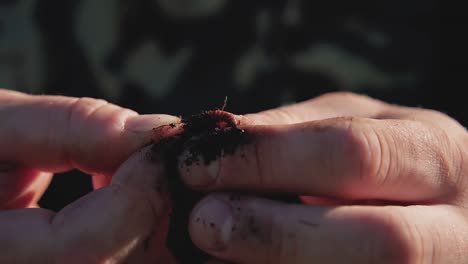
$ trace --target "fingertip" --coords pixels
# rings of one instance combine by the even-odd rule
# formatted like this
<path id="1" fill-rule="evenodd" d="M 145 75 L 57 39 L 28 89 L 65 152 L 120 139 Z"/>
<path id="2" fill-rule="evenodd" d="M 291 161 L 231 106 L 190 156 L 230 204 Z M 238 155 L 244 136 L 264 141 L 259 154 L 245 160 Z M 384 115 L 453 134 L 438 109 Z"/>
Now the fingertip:
<path id="1" fill-rule="evenodd" d="M 189 153 L 186 150 L 179 159 L 179 172 L 183 181 L 189 186 L 193 188 L 199 189 L 208 188 L 214 185 L 219 175 L 220 169 L 221 157 L 219 157 L 207 164 L 202 160 L 194 160 L 194 157 Z"/>
<path id="2" fill-rule="evenodd" d="M 213 195 L 211 195 L 201 200 L 192 211 L 189 222 L 189 231 L 192 241 L 199 247 L 210 252 L 216 252 L 224 250 L 228 246 L 231 236 L 233 225 L 233 215 L 232 208 L 225 202 Z"/>

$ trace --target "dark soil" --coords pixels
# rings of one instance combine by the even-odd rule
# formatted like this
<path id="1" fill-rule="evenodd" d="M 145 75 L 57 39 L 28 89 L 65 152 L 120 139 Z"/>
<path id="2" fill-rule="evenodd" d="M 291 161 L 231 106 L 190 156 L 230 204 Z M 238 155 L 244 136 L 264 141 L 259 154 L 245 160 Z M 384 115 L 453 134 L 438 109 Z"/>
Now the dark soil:
<path id="1" fill-rule="evenodd" d="M 205 111 L 199 114 L 182 119 L 182 130 L 180 134 L 169 138 L 164 139 L 152 146 L 155 161 L 162 162 L 165 164 L 172 204 L 172 211 L 169 232 L 166 243 L 168 247 L 177 258 L 178 263 L 202 263 L 209 258 L 207 255 L 196 247 L 192 242 L 189 236 L 187 228 L 190 212 L 194 206 L 205 194 L 193 190 L 187 187 L 182 181 L 180 177 L 179 170 L 193 164 L 208 164 L 223 155 L 233 154 L 238 146 L 249 142 L 248 137 L 244 130 L 238 128 L 237 124 L 232 114 L 219 110 Z M 180 161 L 181 154 L 184 153 L 184 160 Z M 170 126 L 174 129 L 174 124 Z"/>
<path id="2" fill-rule="evenodd" d="M 240 145 L 249 143 L 254 137 L 239 127 L 232 114 L 219 110 L 207 111 L 182 119 L 182 128 L 180 134 L 163 139 L 152 147 L 152 157 L 155 162 L 162 162 L 165 166 L 172 205 L 171 220 L 166 244 L 176 258 L 178 263 L 184 264 L 189 263 L 193 264 L 202 263 L 208 259 L 208 255 L 199 249 L 192 243 L 187 229 L 190 212 L 199 200 L 204 197 L 206 193 L 197 192 L 186 186 L 181 179 L 179 171 L 183 169 L 190 169 L 189 165 L 208 165 L 216 159 L 224 155 L 232 155 Z M 276 195 L 267 194 L 263 197 L 291 203 L 297 203 L 301 201 L 294 195 L 274 194 Z M 175 124 L 171 124 L 170 129 L 178 129 Z M 182 153 L 184 158 L 180 160 Z"/>

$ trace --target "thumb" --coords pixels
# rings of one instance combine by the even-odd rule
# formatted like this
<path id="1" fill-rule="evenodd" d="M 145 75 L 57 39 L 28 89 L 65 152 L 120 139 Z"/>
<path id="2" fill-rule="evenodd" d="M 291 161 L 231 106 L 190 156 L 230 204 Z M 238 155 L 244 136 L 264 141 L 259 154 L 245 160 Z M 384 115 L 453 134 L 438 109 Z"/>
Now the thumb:
<path id="1" fill-rule="evenodd" d="M 150 250 L 151 245 L 155 244 L 153 237 L 165 237 L 159 235 L 163 230 L 161 224 L 168 214 L 164 189 L 160 187 L 156 190 L 155 186 L 162 177 L 162 168 L 158 165 L 149 162 L 147 158 L 147 148 L 134 154 L 120 167 L 115 176 L 115 180 L 108 186 L 95 191 L 79 199 L 55 214 L 42 209 L 25 209 L 0 212 L 0 248 L 9 248 L 0 255 L 0 263 L 25 262 L 34 258 L 39 263 L 48 263 L 53 260 L 58 263 L 112 263 L 131 258 L 145 261 L 138 263 L 154 263 L 161 254 L 157 254 Z"/>

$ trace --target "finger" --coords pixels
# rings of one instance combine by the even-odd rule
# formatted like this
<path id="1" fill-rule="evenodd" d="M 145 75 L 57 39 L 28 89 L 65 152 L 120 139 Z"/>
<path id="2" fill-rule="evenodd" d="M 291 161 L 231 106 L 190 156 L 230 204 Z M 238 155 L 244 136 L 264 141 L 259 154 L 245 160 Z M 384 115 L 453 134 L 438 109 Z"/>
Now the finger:
<path id="1" fill-rule="evenodd" d="M 335 118 L 292 125 L 274 126 L 254 126 L 247 130 L 251 138 L 251 143 L 239 147 L 233 155 L 225 155 L 207 165 L 195 163 L 179 171 L 186 183 L 195 188 L 205 190 L 221 189 L 284 192 L 307 195 L 324 196 L 355 200 L 364 199 L 381 199 L 407 202 L 412 201 L 432 201 L 456 198 L 455 187 L 460 180 L 457 164 L 462 164 L 460 155 L 455 152 L 456 146 L 444 132 L 416 121 L 394 120 L 379 120 L 360 118 Z"/>
<path id="2" fill-rule="evenodd" d="M 139 115 L 133 111 L 119 107 L 102 100 L 87 98 L 73 98 L 58 96 L 33 96 L 0 90 L 0 122 L 2 126 L 0 133 L 0 161 L 8 162 L 51 172 L 62 171 L 77 168 L 91 174 L 112 174 L 116 169 L 130 154 L 155 138 L 154 128 L 174 122 L 179 122 L 179 118 L 166 115 Z"/>
<path id="3" fill-rule="evenodd" d="M 440 112 L 429 109 L 402 106 L 391 104 L 363 95 L 347 92 L 334 92 L 324 94 L 306 101 L 256 113 L 242 116 L 234 116 L 241 127 L 255 125 L 293 124 L 317 120 L 348 116 L 378 119 L 394 119 L 415 120 L 438 127 L 447 131 L 451 131 L 454 136 L 464 138 L 466 134 L 466 128 L 461 125 L 458 121 Z"/>
<path id="4" fill-rule="evenodd" d="M 435 206 L 410 206 L 406 207 L 390 206 L 346 206 L 330 207 L 286 204 L 259 198 L 222 194 L 215 194 L 204 199 L 196 206 L 191 215 L 189 227 L 191 238 L 197 246 L 214 256 L 238 263 L 269 263 L 273 264 L 288 263 L 439 263 L 465 263 L 468 259 L 468 255 L 465 250 L 468 231 L 464 215 L 455 207 L 443 205 Z"/>
<path id="5" fill-rule="evenodd" d="M 0 209 L 8 209 L 23 208 L 35 206 L 40 198 L 47 188 L 52 178 L 52 174 L 31 169 L 20 168 L 9 166 L 0 166 Z"/>
<path id="6" fill-rule="evenodd" d="M 347 92 L 333 92 L 321 95 L 306 101 L 284 106 L 277 108 L 247 115 L 235 117 L 241 126 L 260 125 L 287 124 L 292 124 L 305 122 L 309 121 L 348 116 L 378 119 L 396 119 L 415 120 L 427 123 L 453 132 L 463 137 L 466 133 L 466 129 L 458 122 L 452 118 L 440 112 L 428 109 L 402 106 L 391 104 L 363 95 Z"/>
<path id="7" fill-rule="evenodd" d="M 372 118 L 384 118 L 386 114 L 392 107 L 384 102 L 365 96 L 346 92 L 335 92 L 325 94 L 306 101 L 256 113 L 237 117 L 241 125 L 258 125 L 291 124 L 323 119 L 345 116 L 350 116 Z"/>
<path id="8" fill-rule="evenodd" d="M 147 261 L 154 261 L 151 254 L 145 248 L 143 242 L 153 238 L 149 236 L 157 233 L 159 223 L 167 214 L 166 193 L 154 189 L 162 177 L 161 166 L 149 163 L 145 152 L 140 152 L 132 156 L 119 170 L 115 176 L 116 181 L 105 187 L 91 193 L 76 201 L 55 214 L 49 211 L 41 209 L 25 209 L 5 211 L 0 212 L 0 248 L 6 249 L 0 255 L 0 263 L 29 263 L 32 259 L 36 263 L 114 263 L 124 259 L 137 249 L 141 249 L 141 254 L 145 254 Z"/>
<path id="9" fill-rule="evenodd" d="M 142 245 L 132 252 L 127 258 L 125 263 L 133 263 L 137 264 L 142 263 L 152 263 L 177 264 L 176 260 L 173 256 L 171 251 L 167 247 L 165 243 L 167 235 L 167 231 L 169 227 L 170 216 L 168 215 L 159 220 L 153 225 L 158 228 L 154 228 L 152 233 L 143 241 Z"/>

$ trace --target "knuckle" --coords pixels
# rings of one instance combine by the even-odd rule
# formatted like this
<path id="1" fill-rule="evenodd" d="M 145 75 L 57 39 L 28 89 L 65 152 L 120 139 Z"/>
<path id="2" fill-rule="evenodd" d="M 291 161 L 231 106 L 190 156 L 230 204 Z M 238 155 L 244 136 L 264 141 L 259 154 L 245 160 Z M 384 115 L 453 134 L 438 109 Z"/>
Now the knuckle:
<path id="1" fill-rule="evenodd" d="M 85 126 L 84 124 L 90 120 L 92 116 L 96 111 L 108 103 L 103 100 L 99 99 L 85 98 L 78 98 L 68 107 L 67 118 L 67 124 L 68 132 L 66 136 L 71 139 L 75 138 L 83 132 L 81 128 Z"/>
<path id="2" fill-rule="evenodd" d="M 106 100 L 83 97 L 77 99 L 70 105 L 68 114 L 69 120 L 70 125 L 76 124 L 91 123 L 98 121 L 99 123 L 103 123 L 108 125 L 108 127 L 114 127 L 116 123 L 119 124 L 120 122 L 123 128 L 124 123 L 119 120 L 125 121 L 125 119 L 128 115 L 135 114 L 135 112 L 131 110 L 117 106 L 106 101 Z"/>
<path id="3" fill-rule="evenodd" d="M 389 162 L 383 159 L 384 157 L 388 157 L 388 155 L 384 155 L 387 151 L 386 147 L 383 142 L 383 137 L 376 132 L 369 120 L 362 118 L 347 118 L 344 120 L 343 145 L 345 155 L 351 163 L 350 165 L 353 169 L 349 179 L 352 183 L 359 184 L 362 188 L 362 185 L 378 186 L 385 182 L 388 174 Z"/>
<path id="4" fill-rule="evenodd" d="M 86 98 L 75 99 L 69 106 L 66 113 L 64 129 L 62 133 L 63 142 L 68 142 L 62 151 L 66 153 L 63 156 L 74 166 L 77 161 L 79 165 L 92 164 L 92 160 L 96 158 L 94 155 L 89 155 L 89 153 L 100 153 L 112 142 L 120 142 L 116 138 L 120 137 L 124 129 L 127 118 L 134 113 L 133 111 L 111 104 L 104 100 L 100 99 Z M 115 157 L 115 160 L 122 160 L 122 157 Z M 107 153 L 110 155 L 117 155 L 120 153 Z M 115 166 L 115 164 L 109 164 L 109 166 Z M 90 148 L 96 151 L 89 151 Z M 112 160 L 110 157 L 109 162 Z"/>
<path id="5" fill-rule="evenodd" d="M 394 233 L 384 253 L 394 253 L 399 263 L 427 263 L 428 259 L 426 258 L 435 256 L 434 245 L 431 237 L 428 237 L 429 232 L 426 232 L 422 225 L 417 225 L 412 222 L 400 211 L 404 209 L 399 208 L 394 210 L 390 217 L 389 225 L 390 231 Z M 395 250 L 389 250 L 393 246 Z"/>
<path id="6" fill-rule="evenodd" d="M 423 240 L 422 233 L 415 226 L 410 223 L 403 217 L 402 217 L 397 213 L 395 214 L 379 216 L 374 224 L 368 225 L 364 235 L 367 239 L 362 243 L 358 254 L 364 257 L 363 263 L 421 263 L 425 263 L 421 257 L 427 252 L 423 252 Z"/>
<path id="7" fill-rule="evenodd" d="M 456 186 L 468 186 L 468 177 L 463 177 L 468 174 L 468 134 L 467 132 L 461 141 L 460 140 L 461 144 L 454 144 L 454 156 L 453 161 L 455 165 L 454 166 L 454 172 L 455 178 L 454 183 L 455 181 Z M 463 193 L 465 196 L 468 191 L 468 190 Z"/>
<path id="8" fill-rule="evenodd" d="M 93 113 L 94 113 L 102 107 L 108 104 L 108 102 L 104 100 L 85 97 L 81 98 L 77 98 L 70 106 L 69 109 L 69 118 L 71 121 L 76 120 L 81 120 L 86 119 L 93 115 Z"/>
<path id="9" fill-rule="evenodd" d="M 93 128 L 88 124 L 91 122 L 91 118 L 94 113 L 104 105 L 108 103 L 104 100 L 88 98 L 85 97 L 76 99 L 68 108 L 68 112 L 66 114 L 66 119 L 65 132 L 63 135 L 63 142 L 68 142 L 68 146 L 63 147 L 64 156 L 68 161 L 71 166 L 74 166 L 74 160 L 80 157 L 85 157 L 83 148 L 85 147 L 81 143 L 93 138 L 88 135 L 95 132 Z"/>

